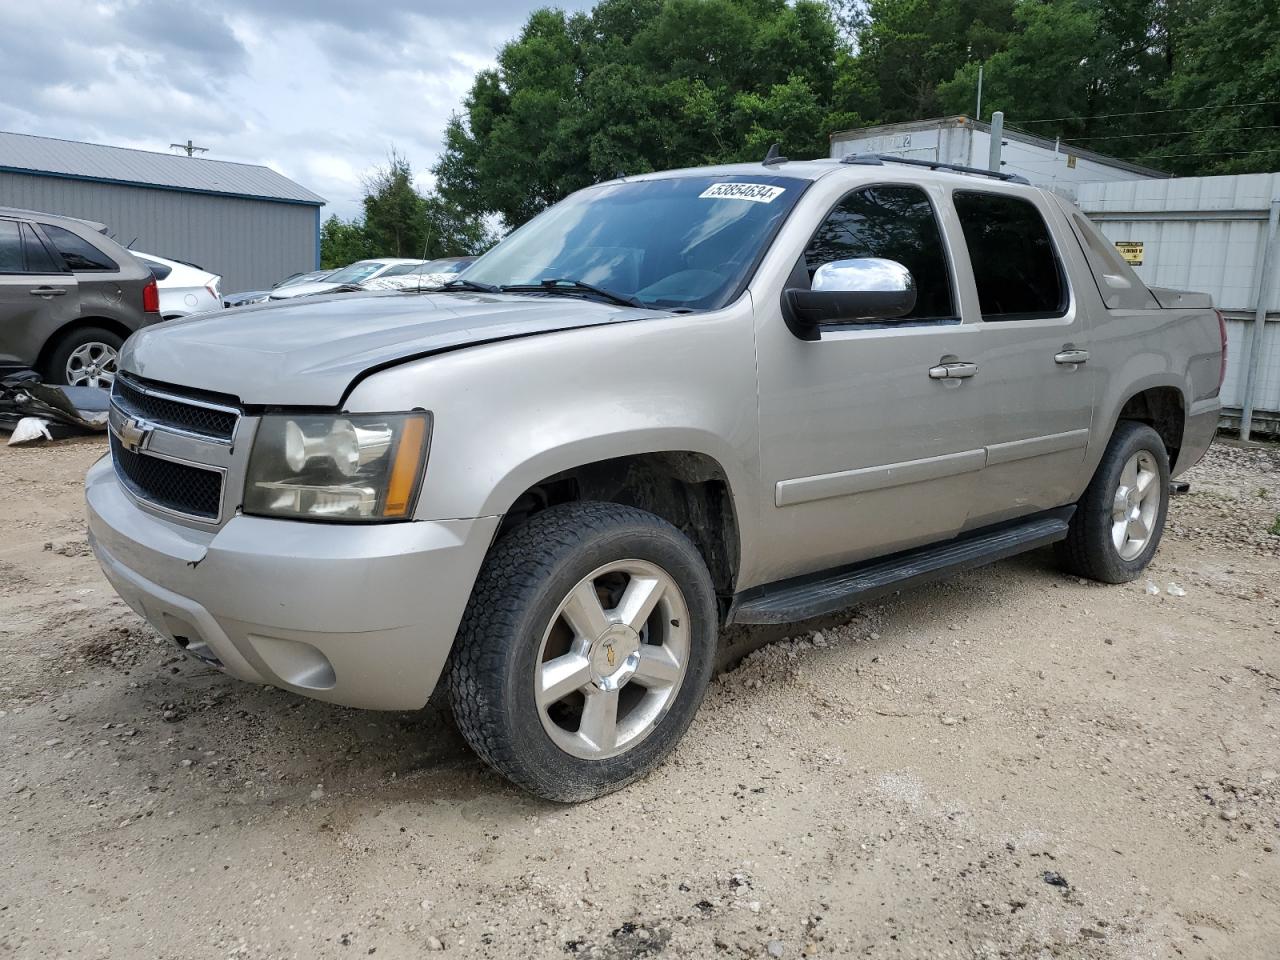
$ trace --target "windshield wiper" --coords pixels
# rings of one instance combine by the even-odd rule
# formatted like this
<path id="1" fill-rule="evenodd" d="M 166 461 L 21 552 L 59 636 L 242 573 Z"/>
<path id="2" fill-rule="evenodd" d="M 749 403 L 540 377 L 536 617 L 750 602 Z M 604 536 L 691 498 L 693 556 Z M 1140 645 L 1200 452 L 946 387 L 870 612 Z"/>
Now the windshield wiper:
<path id="1" fill-rule="evenodd" d="M 449 281 L 442 285 L 436 289 L 443 290 L 471 290 L 481 292 L 490 293 L 499 292 L 502 288 L 497 286 L 463 278 L 458 278 Z"/>
<path id="2" fill-rule="evenodd" d="M 621 294 L 575 279 L 562 278 L 545 279 L 535 284 L 519 284 L 503 285 L 498 288 L 501 292 L 559 292 L 571 294 L 575 291 L 594 295 L 615 304 L 634 307 L 645 308 L 646 304 L 634 297 Z"/>

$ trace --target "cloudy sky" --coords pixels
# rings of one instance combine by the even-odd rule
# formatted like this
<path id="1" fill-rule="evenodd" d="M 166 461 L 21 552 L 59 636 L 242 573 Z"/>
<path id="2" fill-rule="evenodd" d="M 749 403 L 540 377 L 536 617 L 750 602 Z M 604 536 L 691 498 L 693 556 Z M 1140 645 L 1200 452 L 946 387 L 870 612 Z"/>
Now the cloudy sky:
<path id="1" fill-rule="evenodd" d="M 532 8 L 548 5 L 584 10 L 589 0 L 382 0 L 376 3 L 325 0 L 0 0 L 0 130 L 155 150 L 189 139 L 210 149 L 205 157 L 267 164 L 330 200 L 324 213 L 358 214 L 362 177 L 384 161 L 392 147 L 409 159 L 425 187 L 450 113 L 458 108 L 477 71 L 492 63 L 500 45 L 515 36 Z"/>

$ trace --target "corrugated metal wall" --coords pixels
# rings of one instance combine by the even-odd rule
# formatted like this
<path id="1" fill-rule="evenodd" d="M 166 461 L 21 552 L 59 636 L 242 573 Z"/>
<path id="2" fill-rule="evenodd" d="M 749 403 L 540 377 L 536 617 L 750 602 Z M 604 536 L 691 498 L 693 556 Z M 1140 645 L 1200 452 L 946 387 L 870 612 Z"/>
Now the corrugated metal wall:
<path id="1" fill-rule="evenodd" d="M 223 277 L 222 290 L 228 292 L 265 287 L 288 274 L 317 269 L 317 206 L 254 200 L 15 173 L 0 172 L 0 206 L 11 206 L 85 218 L 108 224 L 114 239 L 132 248 L 162 256 L 193 262 Z"/>
<path id="2" fill-rule="evenodd" d="M 1280 197 L 1280 174 L 1244 175 L 1103 183 L 1081 186 L 1078 205 L 1111 241 L 1137 241 L 1143 243 L 1143 263 L 1133 268 L 1148 285 L 1206 292 L 1228 316 L 1229 358 L 1221 399 L 1226 408 L 1243 407 L 1245 375 L 1252 345 L 1255 310 L 1262 299 L 1267 315 L 1254 398 L 1255 410 L 1280 416 L 1280 270 L 1273 268 L 1269 290 L 1259 291 L 1271 199 Z M 1280 258 L 1280 251 L 1272 250 L 1270 256 Z"/>

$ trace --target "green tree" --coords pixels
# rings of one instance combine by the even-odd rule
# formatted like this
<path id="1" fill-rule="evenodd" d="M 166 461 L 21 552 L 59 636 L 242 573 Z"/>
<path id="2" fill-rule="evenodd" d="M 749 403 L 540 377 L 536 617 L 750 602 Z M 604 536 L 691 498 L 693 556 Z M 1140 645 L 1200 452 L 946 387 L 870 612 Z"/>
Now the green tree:
<path id="1" fill-rule="evenodd" d="M 362 223 L 358 221 L 346 221 L 332 214 L 323 224 L 321 230 L 321 268 L 329 270 L 336 269 L 358 260 L 364 259 L 372 254 Z"/>
<path id="2" fill-rule="evenodd" d="M 1100 95 L 1107 73 L 1098 0 L 1057 0 L 1053 3 L 1036 2 L 1020 2 L 1014 11 L 1015 31 L 1001 50 L 986 58 L 984 82 L 984 114 L 997 110 L 1005 112 L 1007 121 L 1016 125 L 1019 118 L 1034 119 L 1093 115 L 1104 101 Z M 948 112 L 971 113 L 976 92 L 978 63 L 974 61 L 959 68 L 951 79 L 938 85 L 937 94 L 942 108 Z M 1058 132 L 1079 136 L 1088 133 L 1087 122 L 1082 121 L 1060 127 Z"/>
<path id="3" fill-rule="evenodd" d="M 434 191 L 422 194 L 414 187 L 411 167 L 404 158 L 393 152 L 387 166 L 378 169 L 365 181 L 364 218 L 347 221 L 331 215 L 321 227 L 321 263 L 323 268 L 337 268 L 358 260 L 378 257 L 433 258 L 479 254 L 493 244 L 494 238 L 483 218 L 469 215 Z"/>
<path id="4" fill-rule="evenodd" d="M 1273 0 L 1211 0 L 1202 16 L 1186 25 L 1182 42 L 1174 47 L 1174 69 L 1162 92 L 1182 132 L 1163 149 L 1169 169 L 1187 173 L 1235 173 L 1280 170 L 1280 88 L 1280 9 Z"/>
<path id="5" fill-rule="evenodd" d="M 378 168 L 365 182 L 364 211 L 364 231 L 372 248 L 377 251 L 377 256 L 400 257 L 420 257 L 425 247 L 427 222 L 424 199 L 414 187 L 412 171 L 407 160 L 393 151 L 386 166 Z"/>
<path id="6" fill-rule="evenodd" d="M 763 155 L 769 137 L 781 138 L 784 152 L 793 157 L 825 156 L 828 108 L 836 81 L 837 32 L 825 3 L 812 0 L 603 0 L 590 13 L 569 15 L 552 9 L 534 12 L 517 37 L 499 51 L 496 68 L 481 72 L 445 134 L 445 150 L 435 169 L 442 199 L 469 217 L 498 216 L 507 227 L 517 225 L 574 190 L 614 176 Z"/>
<path id="7" fill-rule="evenodd" d="M 1014 28 L 1015 0 L 869 0 L 866 17 L 856 34 L 856 55 L 849 59 L 840 107 L 880 122 L 918 120 L 938 116 L 946 112 L 971 113 L 973 98 L 960 110 L 946 110 L 938 88 L 967 64 L 972 64 L 976 77 L 976 65 L 1004 48 Z"/>

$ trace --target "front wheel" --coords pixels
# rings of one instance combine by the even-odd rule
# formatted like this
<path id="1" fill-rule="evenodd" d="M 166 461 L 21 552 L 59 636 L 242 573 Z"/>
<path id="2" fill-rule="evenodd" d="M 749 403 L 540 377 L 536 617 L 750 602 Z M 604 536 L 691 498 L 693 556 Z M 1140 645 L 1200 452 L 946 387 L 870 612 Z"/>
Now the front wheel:
<path id="1" fill-rule="evenodd" d="M 1146 424 L 1130 421 L 1119 422 L 1093 478 L 1079 502 L 1071 523 L 1067 539 L 1056 545 L 1059 560 L 1069 572 L 1106 583 L 1121 583 L 1135 580 L 1148 565 L 1160 542 L 1166 517 L 1169 492 L 1169 460 L 1160 434 Z"/>
<path id="2" fill-rule="evenodd" d="M 493 548 L 478 577 L 450 659 L 448 680 L 454 713 L 463 736 L 482 759 L 502 775 L 539 796 L 562 802 L 585 800 L 614 791 L 652 770 L 681 739 L 701 701 L 712 672 L 716 634 L 715 595 L 707 568 L 693 544 L 667 521 L 632 507 L 588 501 L 549 508 L 501 539 Z"/>

